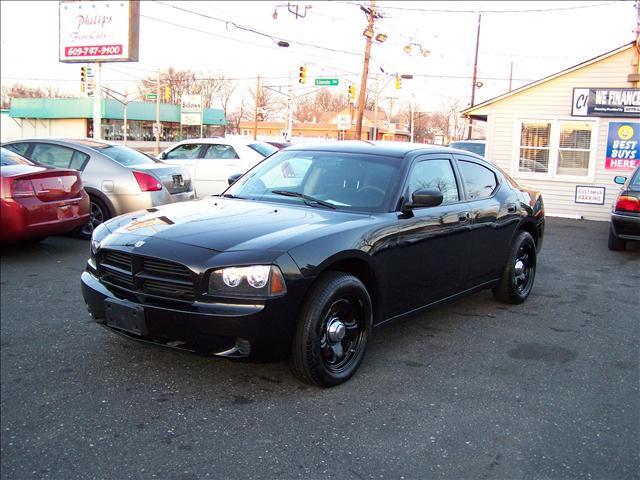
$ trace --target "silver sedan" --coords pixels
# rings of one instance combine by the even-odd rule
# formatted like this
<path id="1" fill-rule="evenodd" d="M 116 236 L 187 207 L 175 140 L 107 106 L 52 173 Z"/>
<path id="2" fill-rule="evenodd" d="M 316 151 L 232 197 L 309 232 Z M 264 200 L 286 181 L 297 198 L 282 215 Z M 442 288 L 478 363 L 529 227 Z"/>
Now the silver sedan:
<path id="1" fill-rule="evenodd" d="M 91 220 L 79 230 L 79 235 L 89 239 L 95 227 L 111 217 L 137 210 L 151 208 L 165 204 L 191 200 L 195 198 L 188 169 L 178 165 L 169 165 L 128 147 L 112 142 L 90 139 L 44 138 L 31 138 L 6 142 L 3 146 L 20 154 L 37 163 L 62 168 L 71 168 L 80 171 L 85 190 L 89 194 L 91 205 Z"/>

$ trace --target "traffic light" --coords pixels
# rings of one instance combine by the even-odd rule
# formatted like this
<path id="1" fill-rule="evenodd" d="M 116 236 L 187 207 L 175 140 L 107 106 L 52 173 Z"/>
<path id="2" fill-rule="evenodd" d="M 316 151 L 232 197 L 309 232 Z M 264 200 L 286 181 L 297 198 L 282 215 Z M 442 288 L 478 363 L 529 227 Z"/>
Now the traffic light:
<path id="1" fill-rule="evenodd" d="M 401 76 L 397 75 L 395 78 L 395 88 L 397 89 L 401 89 L 401 83 L 402 79 Z"/>
<path id="2" fill-rule="evenodd" d="M 85 92 L 85 88 L 87 77 L 87 68 L 86 66 L 82 66 L 81 69 L 81 81 L 80 90 L 83 94 Z"/>
<path id="3" fill-rule="evenodd" d="M 348 89 L 349 97 L 353 100 L 355 100 L 356 99 L 357 89 L 356 85 L 352 84 L 351 84 Z"/>
<path id="4" fill-rule="evenodd" d="M 300 70 L 299 77 L 299 83 L 304 84 L 306 83 L 307 69 L 308 68 L 304 65 L 302 65 L 299 70 Z"/>
<path id="5" fill-rule="evenodd" d="M 164 88 L 164 99 L 167 103 L 170 99 L 170 88 L 167 84 Z"/>

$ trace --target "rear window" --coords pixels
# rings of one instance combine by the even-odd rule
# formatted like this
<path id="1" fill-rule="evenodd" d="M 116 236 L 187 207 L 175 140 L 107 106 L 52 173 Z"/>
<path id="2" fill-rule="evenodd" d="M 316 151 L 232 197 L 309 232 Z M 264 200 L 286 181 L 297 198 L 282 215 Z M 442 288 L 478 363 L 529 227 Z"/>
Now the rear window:
<path id="1" fill-rule="evenodd" d="M 640 167 L 639 167 L 637 168 L 636 168 L 632 178 L 629 185 L 633 190 L 640 190 Z"/>
<path id="2" fill-rule="evenodd" d="M 1 166 L 18 165 L 35 165 L 25 158 L 5 148 L 1 148 L 0 150 Z"/>
<path id="3" fill-rule="evenodd" d="M 264 157 L 266 157 L 270 155 L 279 150 L 278 148 L 272 145 L 264 143 L 256 143 L 254 144 L 249 144 L 248 146 L 260 154 Z"/>
<path id="4" fill-rule="evenodd" d="M 121 165 L 127 167 L 139 165 L 159 163 L 160 162 L 149 156 L 130 148 L 117 145 L 110 145 L 99 149 L 100 153 L 101 153 L 112 159 Z"/>
<path id="5" fill-rule="evenodd" d="M 454 142 L 450 144 L 450 147 L 468 151 L 484 157 L 485 151 L 485 144 L 481 143 L 467 142 Z"/>

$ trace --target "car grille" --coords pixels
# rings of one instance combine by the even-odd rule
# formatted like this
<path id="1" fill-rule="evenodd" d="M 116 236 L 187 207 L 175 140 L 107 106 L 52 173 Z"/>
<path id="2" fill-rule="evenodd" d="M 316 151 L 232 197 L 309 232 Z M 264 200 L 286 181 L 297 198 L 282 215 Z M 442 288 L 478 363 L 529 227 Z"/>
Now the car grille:
<path id="1" fill-rule="evenodd" d="M 98 259 L 98 275 L 104 284 L 134 293 L 187 301 L 193 301 L 195 297 L 192 272 L 183 265 L 112 250 L 102 250 Z"/>

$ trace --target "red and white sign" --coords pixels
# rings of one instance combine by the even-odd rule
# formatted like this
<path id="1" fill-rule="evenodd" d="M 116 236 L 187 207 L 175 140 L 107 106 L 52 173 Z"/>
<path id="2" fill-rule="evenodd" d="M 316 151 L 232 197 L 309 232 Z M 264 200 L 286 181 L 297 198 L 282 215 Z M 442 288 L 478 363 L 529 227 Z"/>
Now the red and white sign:
<path id="1" fill-rule="evenodd" d="M 83 62 L 138 61 L 139 15 L 139 3 L 135 0 L 119 0 L 117 1 L 59 1 L 59 61 L 64 62 Z"/>

